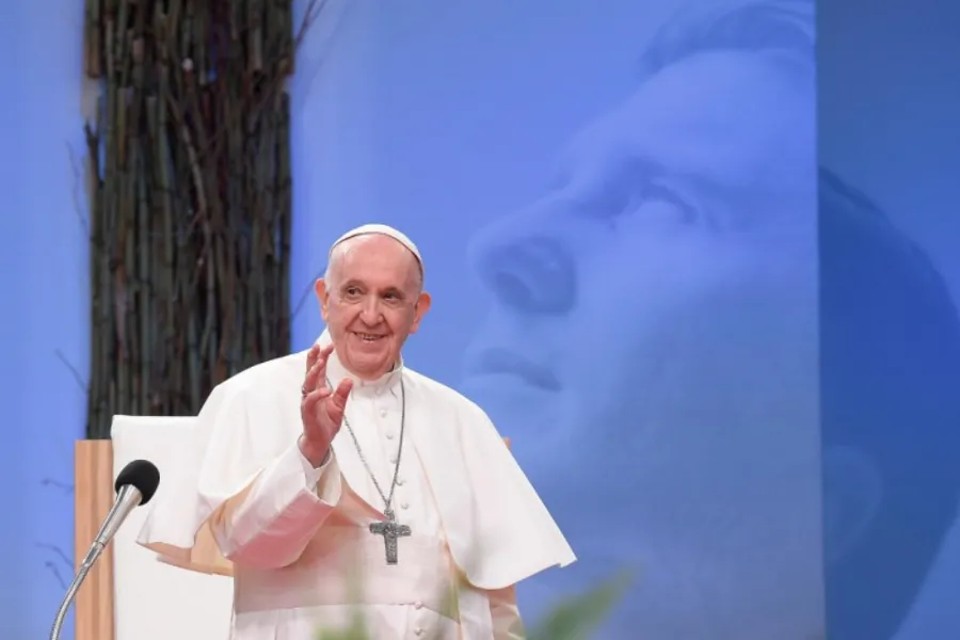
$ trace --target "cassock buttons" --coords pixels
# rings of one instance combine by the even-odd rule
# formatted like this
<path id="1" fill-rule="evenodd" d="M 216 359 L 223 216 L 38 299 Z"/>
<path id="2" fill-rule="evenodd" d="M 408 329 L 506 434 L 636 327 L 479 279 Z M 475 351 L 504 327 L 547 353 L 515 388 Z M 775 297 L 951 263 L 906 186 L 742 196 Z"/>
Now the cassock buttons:
<path id="1" fill-rule="evenodd" d="M 423 629 L 419 627 L 417 627 L 414 631 L 414 633 L 418 636 L 422 635 L 423 631 Z"/>
<path id="2" fill-rule="evenodd" d="M 407 509 L 409 508 L 409 504 L 408 502 L 404 502 L 401 504 L 401 508 L 403 509 Z"/>
<path id="3" fill-rule="evenodd" d="M 395 454 L 390 457 L 390 462 L 395 464 L 397 462 L 397 458 L 396 454 Z"/>
<path id="4" fill-rule="evenodd" d="M 388 433 L 387 435 L 386 433 L 386 437 L 388 440 L 392 440 L 395 437 L 393 433 Z"/>
<path id="5" fill-rule="evenodd" d="M 387 413 L 387 410 L 385 409 L 380 409 L 380 413 L 379 411 L 381 417 L 386 417 Z"/>
<path id="6" fill-rule="evenodd" d="M 423 605 L 423 602 L 418 600 L 418 601 L 415 602 L 414 606 L 416 610 L 422 609 Z"/>
<path id="7" fill-rule="evenodd" d="M 402 486 L 405 482 L 405 481 L 402 477 L 398 477 L 397 481 L 397 485 Z"/>

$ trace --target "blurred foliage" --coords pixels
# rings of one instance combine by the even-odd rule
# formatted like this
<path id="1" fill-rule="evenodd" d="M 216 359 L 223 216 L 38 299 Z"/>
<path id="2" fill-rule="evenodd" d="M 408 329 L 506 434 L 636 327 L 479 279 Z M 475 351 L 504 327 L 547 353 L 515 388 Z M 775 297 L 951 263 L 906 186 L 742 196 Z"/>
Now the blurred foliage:
<path id="1" fill-rule="evenodd" d="M 316 637 L 316 640 L 373 640 L 368 633 L 364 621 L 361 607 L 355 607 L 351 615 L 351 620 L 349 625 L 346 629 L 337 631 L 336 630 L 320 631 Z"/>
<path id="2" fill-rule="evenodd" d="M 624 572 L 601 583 L 585 593 L 568 599 L 555 606 L 541 622 L 528 635 L 528 640 L 583 640 L 589 638 L 610 614 L 615 606 L 623 597 L 632 582 L 631 574 Z"/>
<path id="3" fill-rule="evenodd" d="M 527 640 L 588 640 L 610 614 L 614 608 L 622 599 L 634 580 L 630 572 L 623 572 L 604 581 L 582 594 L 568 598 L 555 605 L 540 622 L 531 628 L 526 635 Z M 337 631 L 329 630 L 322 630 L 316 635 L 316 640 L 375 640 L 366 629 L 361 606 L 356 606 L 352 611 L 350 624 L 346 629 Z"/>

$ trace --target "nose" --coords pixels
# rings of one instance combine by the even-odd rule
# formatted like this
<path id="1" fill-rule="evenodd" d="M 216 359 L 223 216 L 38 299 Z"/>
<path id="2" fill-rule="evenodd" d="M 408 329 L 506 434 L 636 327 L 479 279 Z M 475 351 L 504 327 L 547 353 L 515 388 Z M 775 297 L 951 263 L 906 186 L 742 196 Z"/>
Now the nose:
<path id="1" fill-rule="evenodd" d="M 478 237 L 471 247 L 471 259 L 482 280 L 502 304 L 523 312 L 546 314 L 562 314 L 570 311 L 575 304 L 577 296 L 577 279 L 574 260 L 567 246 L 558 239 L 537 233 L 508 233 L 504 231 L 491 231 Z"/>
<path id="2" fill-rule="evenodd" d="M 379 299 L 377 295 L 367 295 L 364 299 L 361 309 L 360 316 L 361 321 L 369 327 L 373 327 L 379 323 L 381 314 L 380 312 Z"/>

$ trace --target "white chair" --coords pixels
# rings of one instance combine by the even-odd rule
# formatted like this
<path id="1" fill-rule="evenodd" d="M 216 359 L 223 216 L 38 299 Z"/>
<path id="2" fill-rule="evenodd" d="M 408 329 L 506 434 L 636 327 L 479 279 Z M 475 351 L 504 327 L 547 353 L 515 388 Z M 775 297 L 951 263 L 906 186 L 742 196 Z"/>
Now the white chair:
<path id="1" fill-rule="evenodd" d="M 149 503 L 143 508 L 134 510 L 116 536 L 114 554 L 115 640 L 224 640 L 228 637 L 233 592 L 231 579 L 224 576 L 203 574 L 178 568 L 158 561 L 154 553 L 137 544 L 136 539 L 150 507 Z M 128 462 L 137 459 L 150 460 L 159 468 L 161 480 L 154 500 L 173 488 L 171 483 L 164 483 L 162 478 L 178 465 L 179 453 L 189 446 L 194 422 L 193 418 L 166 418 L 114 416 L 112 428 L 114 478 Z"/>
<path id="2" fill-rule="evenodd" d="M 159 561 L 154 553 L 137 544 L 136 539 L 150 508 L 149 503 L 132 511 L 85 584 L 77 601 L 77 640 L 224 640 L 228 637 L 233 591 L 231 578 L 188 571 Z M 86 549 L 96 532 L 91 527 L 100 523 L 114 498 L 113 479 L 128 462 L 137 459 L 149 460 L 159 468 L 161 480 L 154 501 L 174 487 L 163 480 L 172 476 L 180 458 L 179 454 L 188 447 L 194 423 L 192 418 L 114 416 L 110 441 L 80 441 L 77 448 L 77 550 Z"/>

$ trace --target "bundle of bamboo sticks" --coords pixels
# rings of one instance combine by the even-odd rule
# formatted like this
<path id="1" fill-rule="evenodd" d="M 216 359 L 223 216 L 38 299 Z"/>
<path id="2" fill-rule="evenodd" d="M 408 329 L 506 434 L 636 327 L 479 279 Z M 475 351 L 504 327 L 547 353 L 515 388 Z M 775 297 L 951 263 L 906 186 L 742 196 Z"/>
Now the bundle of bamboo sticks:
<path id="1" fill-rule="evenodd" d="M 87 435 L 91 438 L 107 438 L 114 414 L 159 415 L 194 415 L 215 384 L 255 363 L 289 352 L 289 266 L 291 203 L 289 99 L 284 84 L 292 71 L 295 45 L 291 0 L 85 0 L 85 70 L 102 87 L 96 121 L 85 126 L 89 167 L 92 342 Z"/>

